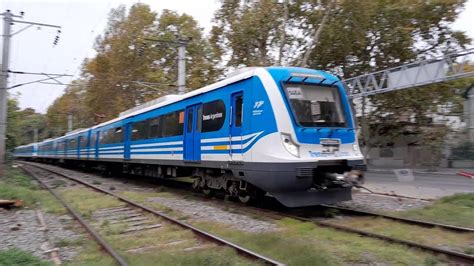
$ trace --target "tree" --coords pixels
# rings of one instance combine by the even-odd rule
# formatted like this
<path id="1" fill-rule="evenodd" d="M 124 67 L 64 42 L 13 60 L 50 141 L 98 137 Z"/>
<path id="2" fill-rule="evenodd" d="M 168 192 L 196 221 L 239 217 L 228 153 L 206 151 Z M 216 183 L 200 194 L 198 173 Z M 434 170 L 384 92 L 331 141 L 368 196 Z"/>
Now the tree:
<path id="1" fill-rule="evenodd" d="M 18 102 L 15 96 L 10 96 L 8 100 L 8 108 L 7 125 L 8 123 L 6 138 L 7 136 L 6 145 L 6 150 L 10 151 L 17 146 L 32 143 L 34 139 L 34 130 L 37 129 L 39 133 L 44 132 L 46 127 L 44 115 L 37 113 L 33 108 L 27 108 L 21 111 L 18 105 Z"/>
<path id="2" fill-rule="evenodd" d="M 8 124 L 6 135 L 6 151 L 9 151 L 16 147 L 18 142 L 17 140 L 18 130 L 19 115 L 18 114 L 19 109 L 17 100 L 14 98 L 10 97 L 8 100 L 7 105 L 8 103 L 7 112 L 7 126 Z"/>
<path id="3" fill-rule="evenodd" d="M 218 77 L 219 73 L 214 66 L 215 62 L 213 53 L 198 24 L 192 17 L 185 14 L 179 16 L 176 12 L 164 10 L 159 17 L 145 4 L 134 4 L 127 15 L 124 7 L 120 7 L 111 11 L 107 30 L 104 35 L 98 38 L 96 44 L 97 56 L 85 63 L 83 75 L 87 83 L 85 101 L 90 113 L 104 116 L 108 119 L 112 118 L 122 111 L 141 104 L 145 102 L 176 91 L 177 69 L 177 48 L 167 44 L 171 41 L 176 41 L 178 37 L 188 37 L 192 39 L 187 48 L 187 86 L 188 90 L 199 88 L 213 81 Z M 140 82 L 150 82 L 160 84 L 159 89 L 152 89 L 148 86 L 140 85 Z M 165 42 L 154 42 L 149 39 L 157 39 Z"/>
<path id="4" fill-rule="evenodd" d="M 68 128 L 68 115 L 71 115 L 73 119 L 73 129 L 89 127 L 94 124 L 93 117 L 94 119 L 94 113 L 90 113 L 86 104 L 86 81 L 78 79 L 80 80 L 74 80 L 63 95 L 54 101 L 52 105 L 47 109 L 46 120 L 48 131 L 43 134 L 47 137 L 51 137 L 61 135 L 67 132 Z"/>
<path id="5" fill-rule="evenodd" d="M 276 62 L 285 65 L 302 65 L 331 72 L 345 78 L 388 68 L 421 59 L 428 58 L 462 48 L 472 42 L 464 33 L 452 30 L 451 26 L 464 6 L 465 0 L 430 1 L 366 0 L 298 0 L 270 1 L 222 0 L 221 5 L 214 18 L 216 24 L 211 32 L 213 47 L 224 59 L 228 58 L 226 65 L 230 67 L 271 65 Z M 421 89 L 404 90 L 392 93 L 376 95 L 362 101 L 364 107 L 370 101 L 373 110 L 361 119 L 364 131 L 364 142 L 368 144 L 370 137 L 368 122 L 376 123 L 378 128 L 393 129 L 385 136 L 403 135 L 403 128 L 392 128 L 394 121 L 386 118 L 400 116 L 402 111 L 415 113 L 420 121 L 439 106 L 450 104 L 454 106 L 459 104 L 458 84 L 445 84 L 425 87 Z M 391 141 L 387 138 L 385 144 Z"/>
<path id="6" fill-rule="evenodd" d="M 130 81 L 143 80 L 145 73 L 149 72 L 149 67 L 152 63 L 153 59 L 148 56 L 138 56 L 138 49 L 140 48 L 148 30 L 152 27 L 156 17 L 155 13 L 150 11 L 149 6 L 142 4 L 135 4 L 130 10 L 128 16 L 124 6 L 111 10 L 107 29 L 103 36 L 99 36 L 96 41 L 96 48 L 97 53 L 96 57 L 91 60 L 85 62 L 84 71 L 83 75 L 86 79 L 87 83 L 85 102 L 90 114 L 95 114 L 104 115 L 108 118 L 112 118 L 121 111 L 142 103 L 150 91 L 144 91 L 139 87 L 135 85 Z"/>

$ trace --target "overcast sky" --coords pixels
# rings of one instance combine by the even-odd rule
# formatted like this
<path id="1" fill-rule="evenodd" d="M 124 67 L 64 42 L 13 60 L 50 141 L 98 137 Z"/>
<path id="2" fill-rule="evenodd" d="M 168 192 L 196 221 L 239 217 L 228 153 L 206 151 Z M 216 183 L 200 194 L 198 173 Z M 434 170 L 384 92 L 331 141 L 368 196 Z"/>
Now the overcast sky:
<path id="1" fill-rule="evenodd" d="M 25 12 L 23 20 L 58 25 L 62 27 L 58 46 L 53 46 L 53 42 L 56 35 L 56 29 L 41 27 L 42 28 L 32 27 L 12 37 L 10 56 L 10 70 L 16 71 L 67 74 L 77 76 L 80 71 L 80 66 L 84 58 L 94 56 L 93 44 L 96 36 L 102 33 L 106 25 L 108 13 L 111 9 L 123 4 L 129 7 L 137 2 L 136 0 L 51 0 L 47 1 L 39 0 L 0 0 L 0 12 L 10 9 L 16 15 L 21 11 Z M 213 14 L 219 5 L 217 0 L 148 0 L 146 1 L 138 1 L 150 5 L 153 11 L 159 12 L 164 9 L 174 10 L 180 13 L 186 13 L 194 17 L 207 32 L 210 30 Z M 14 95 L 19 94 L 20 108 L 31 107 L 40 112 L 45 113 L 49 105 L 64 92 L 64 86 L 40 84 L 36 83 L 31 85 L 26 85 L 10 91 Z M 474 0 L 469 0 L 464 11 L 454 25 L 454 29 L 466 31 L 468 36 L 474 39 Z M 43 78 L 42 76 L 10 75 L 9 86 L 23 83 Z M 13 33 L 19 30 L 24 26 L 17 24 L 13 26 Z M 69 83 L 73 78 L 65 77 L 60 79 L 65 83 Z"/>

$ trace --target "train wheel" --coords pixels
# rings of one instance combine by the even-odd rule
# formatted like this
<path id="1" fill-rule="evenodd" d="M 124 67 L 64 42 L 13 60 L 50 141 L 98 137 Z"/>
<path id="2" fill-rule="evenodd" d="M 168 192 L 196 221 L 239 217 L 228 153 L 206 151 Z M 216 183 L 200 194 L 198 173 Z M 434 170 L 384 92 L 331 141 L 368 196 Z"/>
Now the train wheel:
<path id="1" fill-rule="evenodd" d="M 214 195 L 214 190 L 208 187 L 206 187 L 202 189 L 202 191 L 205 195 L 210 197 Z"/>
<path id="2" fill-rule="evenodd" d="M 251 204 L 252 202 L 253 201 L 251 196 L 247 194 L 245 195 L 239 195 L 238 198 L 241 203 L 247 204 Z"/>
<path id="3" fill-rule="evenodd" d="M 193 182 L 192 187 L 194 190 L 199 191 L 200 189 L 201 178 L 195 178 Z"/>

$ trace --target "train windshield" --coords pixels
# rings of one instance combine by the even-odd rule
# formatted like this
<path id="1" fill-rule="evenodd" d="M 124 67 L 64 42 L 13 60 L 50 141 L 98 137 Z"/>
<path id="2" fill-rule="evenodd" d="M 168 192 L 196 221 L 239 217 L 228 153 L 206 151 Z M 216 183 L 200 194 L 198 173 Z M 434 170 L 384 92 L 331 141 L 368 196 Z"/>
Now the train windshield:
<path id="1" fill-rule="evenodd" d="M 295 118 L 300 125 L 304 127 L 344 127 L 346 123 L 345 122 L 344 115 L 341 103 L 339 91 L 337 87 L 320 86 L 309 84 L 301 84 L 289 83 L 284 85 L 285 90 L 293 111 Z"/>

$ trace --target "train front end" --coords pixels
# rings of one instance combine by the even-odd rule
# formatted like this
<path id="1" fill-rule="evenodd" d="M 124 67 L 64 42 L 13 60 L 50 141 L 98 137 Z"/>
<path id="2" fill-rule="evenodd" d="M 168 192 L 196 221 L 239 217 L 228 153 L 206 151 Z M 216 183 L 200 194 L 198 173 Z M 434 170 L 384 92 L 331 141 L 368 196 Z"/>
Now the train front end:
<path id="1" fill-rule="evenodd" d="M 343 86 L 338 78 L 325 72 L 301 68 L 289 68 L 271 67 L 266 69 L 271 76 L 264 85 L 271 101 L 278 128 L 278 134 L 273 134 L 262 140 L 254 150 L 253 159 L 258 158 L 266 162 L 269 175 L 260 177 L 257 186 L 261 187 L 283 204 L 289 207 L 296 207 L 335 203 L 351 199 L 351 190 L 354 185 L 362 182 L 365 162 L 357 141 L 356 126 L 350 103 Z"/>

